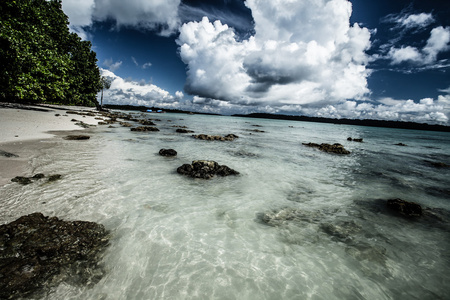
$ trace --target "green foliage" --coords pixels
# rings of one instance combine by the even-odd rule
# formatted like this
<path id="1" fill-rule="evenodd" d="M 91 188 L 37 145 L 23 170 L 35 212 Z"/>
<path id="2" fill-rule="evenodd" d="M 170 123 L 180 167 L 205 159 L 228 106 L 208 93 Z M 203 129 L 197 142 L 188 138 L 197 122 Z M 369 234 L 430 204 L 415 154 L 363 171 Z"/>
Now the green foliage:
<path id="1" fill-rule="evenodd" d="M 101 88 L 99 69 L 96 64 L 97 60 L 95 52 L 91 50 L 91 42 L 81 40 L 76 34 L 68 32 L 68 17 L 63 13 L 60 0 L 1 0 L 0 5 L 0 63 L 2 67 L 0 71 L 0 101 L 18 102 L 51 103 L 92 106 L 98 105 L 96 98 L 97 93 Z"/>

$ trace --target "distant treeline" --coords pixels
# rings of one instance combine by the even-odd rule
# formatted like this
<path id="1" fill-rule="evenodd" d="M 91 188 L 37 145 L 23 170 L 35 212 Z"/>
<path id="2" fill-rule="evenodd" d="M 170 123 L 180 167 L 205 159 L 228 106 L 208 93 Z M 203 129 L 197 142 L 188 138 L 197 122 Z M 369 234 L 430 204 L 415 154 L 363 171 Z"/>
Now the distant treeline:
<path id="1" fill-rule="evenodd" d="M 298 116 L 286 115 L 282 115 L 263 113 L 254 113 L 245 115 L 239 114 L 233 116 L 253 118 L 279 119 L 283 120 L 302 121 L 309 122 L 328 123 L 337 124 L 356 125 L 360 126 L 383 127 L 390 128 L 411 129 L 418 130 L 435 131 L 450 132 L 450 126 L 436 125 L 432 125 L 428 124 L 411 122 L 378 120 L 368 119 L 359 120 L 357 119 L 337 119 L 316 117 Z"/>
<path id="2" fill-rule="evenodd" d="M 165 112 L 172 113 L 191 114 L 194 112 L 175 109 L 167 109 L 155 107 L 138 106 L 128 105 L 120 105 L 107 104 L 103 105 L 103 107 L 108 109 L 127 110 L 146 112 L 147 110 L 151 110 L 154 112 L 161 110 Z M 210 115 L 219 115 L 217 114 L 207 113 L 195 112 L 195 114 Z"/>
<path id="3" fill-rule="evenodd" d="M 0 8 L 0 101 L 24 103 L 46 103 L 93 106 L 98 104 L 96 97 L 101 87 L 99 70 L 97 64 L 96 53 L 91 50 L 91 43 L 87 41 L 82 41 L 77 34 L 69 32 L 68 23 L 68 18 L 62 10 L 61 0 L 1 0 Z"/>

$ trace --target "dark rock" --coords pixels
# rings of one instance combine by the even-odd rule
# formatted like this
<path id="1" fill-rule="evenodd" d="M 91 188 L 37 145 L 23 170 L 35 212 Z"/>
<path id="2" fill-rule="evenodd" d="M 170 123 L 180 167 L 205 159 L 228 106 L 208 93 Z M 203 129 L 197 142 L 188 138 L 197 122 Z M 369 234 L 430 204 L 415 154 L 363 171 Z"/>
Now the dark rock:
<path id="1" fill-rule="evenodd" d="M 224 165 L 220 165 L 214 161 L 199 160 L 197 161 L 193 161 L 192 164 L 185 164 L 179 167 L 177 170 L 178 173 L 196 178 L 210 179 L 216 175 L 222 176 L 237 175 L 240 173 Z"/>
<path id="2" fill-rule="evenodd" d="M 23 185 L 27 185 L 33 182 L 32 181 L 29 177 L 16 176 L 15 178 L 11 179 L 12 182 L 16 182 Z"/>
<path id="3" fill-rule="evenodd" d="M 0 225 L 0 247 L 1 251 L 0 262 L 0 299 L 14 299 L 33 296 L 47 292 L 49 287 L 57 285 L 62 282 L 66 282 L 70 284 L 95 284 L 100 280 L 104 273 L 98 265 L 100 254 L 108 244 L 108 233 L 102 225 L 91 222 L 75 221 L 63 221 L 55 217 L 49 218 L 38 212 L 22 217 L 8 224 Z"/>
<path id="4" fill-rule="evenodd" d="M 245 131 L 254 132 L 260 133 L 264 133 L 265 131 L 257 129 L 245 129 Z"/>
<path id="5" fill-rule="evenodd" d="M 194 131 L 189 130 L 180 128 L 175 131 L 178 133 L 194 133 Z"/>
<path id="6" fill-rule="evenodd" d="M 409 217 L 418 217 L 422 215 L 422 208 L 419 204 L 412 202 L 405 201 L 397 198 L 398 199 L 391 199 L 387 200 L 387 207 L 392 210 L 397 212 L 404 216 Z"/>
<path id="7" fill-rule="evenodd" d="M 71 135 L 67 136 L 63 139 L 70 140 L 85 140 L 90 139 L 90 136 L 84 135 Z"/>
<path id="8" fill-rule="evenodd" d="M 176 156 L 177 154 L 177 152 L 173 149 L 161 149 L 159 152 L 160 155 L 163 156 Z"/>
<path id="9" fill-rule="evenodd" d="M 192 137 L 203 140 L 207 140 L 214 141 L 212 140 L 225 141 L 232 141 L 237 138 L 238 138 L 238 136 L 233 134 L 229 134 L 225 136 L 212 135 L 200 134 L 199 135 L 195 135 Z"/>
<path id="10" fill-rule="evenodd" d="M 324 152 L 330 153 L 341 154 L 350 154 L 351 152 L 345 149 L 342 144 L 337 143 L 330 145 L 332 144 L 323 143 L 319 145 L 320 144 L 312 143 L 303 143 L 303 145 L 310 147 L 316 148 Z"/>
<path id="11" fill-rule="evenodd" d="M 35 175 L 31 177 L 31 179 L 35 179 L 35 180 L 44 178 L 45 176 L 44 174 L 40 173 L 36 174 Z"/>
<path id="12" fill-rule="evenodd" d="M 157 125 L 153 122 L 149 120 L 139 120 L 139 123 L 143 125 L 149 125 L 154 126 Z"/>
<path id="13" fill-rule="evenodd" d="M 134 131 L 142 132 L 153 131 L 159 131 L 159 129 L 155 127 L 143 126 L 138 127 L 132 128 L 129 130 Z"/>
<path id="14" fill-rule="evenodd" d="M 0 151 L 0 156 L 9 157 L 7 158 L 15 157 L 19 157 L 18 155 L 11 153 L 1 150 Z"/>
<path id="15" fill-rule="evenodd" d="M 53 174 L 55 175 L 50 175 L 48 178 L 47 182 L 53 182 L 58 180 L 62 178 L 62 175 L 58 174 Z"/>
<path id="16" fill-rule="evenodd" d="M 398 143 L 394 145 L 398 146 L 408 146 L 406 144 L 400 143 Z"/>
<path id="17" fill-rule="evenodd" d="M 359 142 L 363 142 L 363 138 L 354 138 L 348 137 L 347 140 L 350 141 Z"/>

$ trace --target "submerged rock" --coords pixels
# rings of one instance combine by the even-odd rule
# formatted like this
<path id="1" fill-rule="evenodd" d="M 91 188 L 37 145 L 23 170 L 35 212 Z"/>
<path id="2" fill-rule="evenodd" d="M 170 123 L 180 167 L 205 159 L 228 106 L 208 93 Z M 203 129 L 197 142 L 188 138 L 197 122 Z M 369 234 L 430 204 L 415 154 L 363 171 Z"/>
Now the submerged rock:
<path id="1" fill-rule="evenodd" d="M 69 140 L 85 140 L 90 139 L 90 136 L 84 135 L 71 135 L 64 137 L 64 139 Z"/>
<path id="2" fill-rule="evenodd" d="M 209 179 L 217 175 L 222 176 L 237 175 L 240 173 L 224 165 L 219 165 L 216 161 L 198 160 L 191 163 L 193 164 L 185 164 L 176 169 L 178 173 L 196 178 Z"/>
<path id="3" fill-rule="evenodd" d="M 107 232 L 103 226 L 92 222 L 76 221 L 64 221 L 54 217 L 49 218 L 40 213 L 35 213 L 21 217 L 13 222 L 0 226 L 0 247 L 1 251 L 0 262 L 0 299 L 13 299 L 32 296 L 36 293 L 42 293 L 51 286 L 55 286 L 64 281 L 73 284 L 90 284 L 98 282 L 104 274 L 98 265 L 99 261 L 99 254 L 108 244 Z"/>
<path id="4" fill-rule="evenodd" d="M 129 130 L 134 131 L 142 132 L 153 131 L 159 131 L 159 129 L 155 127 L 145 126 L 142 126 L 138 127 L 132 128 Z"/>
<path id="5" fill-rule="evenodd" d="M 350 154 L 351 152 L 345 149 L 342 145 L 338 143 L 332 144 L 323 143 L 319 145 L 320 144 L 312 143 L 303 143 L 303 145 L 310 147 L 316 148 L 324 152 L 330 153 L 341 154 L 345 154 L 343 155 Z"/>
<path id="6" fill-rule="evenodd" d="M 160 155 L 163 156 L 168 156 L 166 157 L 172 156 L 176 156 L 177 154 L 176 150 L 172 149 L 161 149 L 159 152 Z"/>
<path id="7" fill-rule="evenodd" d="M 11 153 L 1 150 L 0 151 L 0 156 L 9 157 L 7 158 L 15 157 L 19 157 L 18 155 Z"/>
<path id="8" fill-rule="evenodd" d="M 398 146 L 408 146 L 406 144 L 402 143 L 398 143 L 394 145 Z"/>
<path id="9" fill-rule="evenodd" d="M 239 137 L 238 136 L 233 134 L 229 134 L 225 136 L 213 135 L 212 135 L 201 134 L 197 135 L 192 136 L 197 139 L 206 140 L 210 140 L 210 141 L 214 140 L 223 141 L 232 141 Z"/>
<path id="10" fill-rule="evenodd" d="M 432 166 L 436 168 L 450 168 L 450 165 L 447 164 L 442 162 L 426 161 L 428 163 Z"/>
<path id="11" fill-rule="evenodd" d="M 418 217 L 422 216 L 422 208 L 419 204 L 412 202 L 405 201 L 397 198 L 398 199 L 391 199 L 387 200 L 387 207 L 392 210 L 395 211 L 400 214 L 407 217 Z"/>

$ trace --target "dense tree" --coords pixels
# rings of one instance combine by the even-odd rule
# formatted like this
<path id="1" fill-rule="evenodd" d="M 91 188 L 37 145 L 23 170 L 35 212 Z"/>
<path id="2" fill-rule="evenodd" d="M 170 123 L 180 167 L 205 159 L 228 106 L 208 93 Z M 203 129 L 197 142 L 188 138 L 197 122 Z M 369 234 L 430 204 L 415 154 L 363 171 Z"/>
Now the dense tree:
<path id="1" fill-rule="evenodd" d="M 0 5 L 0 100 L 14 102 L 54 103 L 84 105 L 97 105 L 96 95 L 101 87 L 99 70 L 96 64 L 96 54 L 91 49 L 91 42 L 83 41 L 75 34 L 68 31 L 68 17 L 63 13 L 60 0 L 1 0 Z"/>

